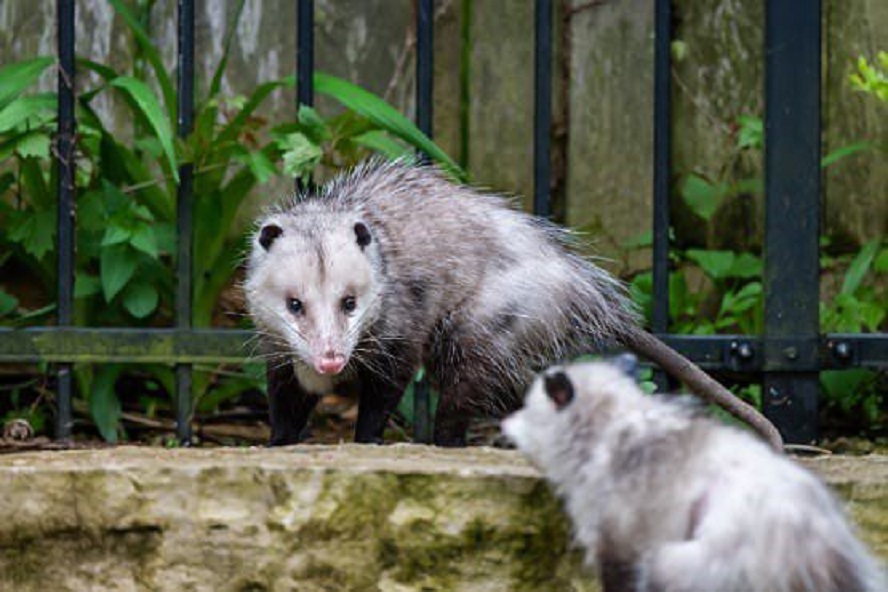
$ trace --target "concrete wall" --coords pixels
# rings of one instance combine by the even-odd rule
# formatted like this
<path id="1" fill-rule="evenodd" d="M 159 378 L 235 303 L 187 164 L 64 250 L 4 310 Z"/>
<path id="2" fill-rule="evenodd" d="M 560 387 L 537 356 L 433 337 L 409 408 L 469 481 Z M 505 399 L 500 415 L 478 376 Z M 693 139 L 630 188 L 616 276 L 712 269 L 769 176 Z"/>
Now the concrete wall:
<path id="1" fill-rule="evenodd" d="M 101 590 L 286 591 L 314 592 L 356 590 L 387 592 L 446 590 L 497 592 L 575 592 L 600 590 L 569 541 L 569 528 L 558 503 L 537 473 L 516 452 L 478 448 L 455 450 L 412 445 L 346 446 L 303 446 L 280 449 L 203 449 L 173 450 L 140 448 L 3 455 L 0 465 L 0 589 L 20 592 Z M 874 455 L 862 458 L 828 457 L 805 462 L 839 492 L 866 540 L 881 557 L 888 558 L 888 458 Z"/>
<path id="2" fill-rule="evenodd" d="M 597 4 L 566 0 L 556 3 L 555 89 L 561 89 L 564 71 L 570 78 L 564 101 L 556 91 L 555 124 L 567 134 L 555 162 L 556 192 L 565 198 L 568 223 L 590 230 L 600 252 L 612 257 L 620 253 L 619 243 L 650 227 L 652 169 L 652 0 L 610 0 Z M 437 0 L 435 130 L 446 151 L 467 163 L 475 183 L 528 197 L 532 192 L 533 3 L 528 0 Z M 760 157 L 732 158 L 732 127 L 739 114 L 762 114 L 763 0 L 675 0 L 676 38 L 685 44 L 686 56 L 674 66 L 674 174 L 678 177 L 692 171 L 735 179 L 761 175 Z M 888 107 L 851 91 L 846 80 L 858 55 L 872 56 L 888 46 L 888 3 L 869 0 L 824 0 L 824 152 L 867 138 L 884 147 L 843 161 L 825 171 L 825 229 L 857 243 L 888 233 Z M 388 98 L 407 114 L 413 114 L 413 46 L 410 41 L 413 13 L 412 0 L 318 0 L 317 5 L 317 68 L 349 78 Z M 257 83 L 293 73 L 295 66 L 294 4 L 289 0 L 248 0 L 237 30 L 230 67 L 222 85 L 230 93 L 245 93 Z M 54 50 L 52 0 L 0 2 L 0 63 Z M 78 52 L 122 67 L 127 59 L 129 40 L 105 0 L 78 1 Z M 743 245 L 760 243 L 761 207 L 755 200 L 741 208 L 727 206 L 707 232 L 675 201 L 676 224 L 680 237 L 717 246 L 729 237 Z M 200 76 L 204 82 L 217 62 L 235 0 L 198 1 L 197 42 Z M 152 34 L 160 40 L 167 62 L 173 64 L 175 45 L 175 1 L 157 1 L 151 17 Z M 293 114 L 293 93 L 279 93 L 268 105 L 267 114 L 282 119 Z M 464 33 L 467 40 L 467 71 L 461 71 L 460 55 Z M 461 110 L 461 96 L 470 98 Z"/>

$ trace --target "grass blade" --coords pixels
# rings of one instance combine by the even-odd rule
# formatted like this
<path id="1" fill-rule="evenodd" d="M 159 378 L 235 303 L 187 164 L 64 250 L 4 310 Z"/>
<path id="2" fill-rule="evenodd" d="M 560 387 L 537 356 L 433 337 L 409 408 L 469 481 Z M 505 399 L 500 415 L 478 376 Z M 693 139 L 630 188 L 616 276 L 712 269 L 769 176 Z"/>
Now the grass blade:
<path id="1" fill-rule="evenodd" d="M 381 128 L 425 153 L 438 162 L 450 173 L 460 179 L 465 179 L 465 173 L 453 160 L 407 118 L 391 105 L 369 91 L 342 79 L 324 73 L 314 73 L 314 83 L 316 92 L 330 97 L 349 109 L 365 117 Z"/>
<path id="2" fill-rule="evenodd" d="M 125 92 L 137 105 L 149 123 L 162 146 L 170 167 L 170 172 L 177 182 L 179 181 L 177 160 L 174 147 L 172 130 L 169 122 L 164 116 L 158 101 L 147 85 L 143 82 L 134 78 L 122 76 L 115 79 L 111 82 L 112 86 Z"/>
<path id="3" fill-rule="evenodd" d="M 109 0 L 114 9 L 124 20 L 142 49 L 146 59 L 153 69 L 162 93 L 169 117 L 169 122 L 175 122 L 177 112 L 176 93 L 159 53 L 148 34 L 142 27 L 124 3 L 120 0 Z"/>

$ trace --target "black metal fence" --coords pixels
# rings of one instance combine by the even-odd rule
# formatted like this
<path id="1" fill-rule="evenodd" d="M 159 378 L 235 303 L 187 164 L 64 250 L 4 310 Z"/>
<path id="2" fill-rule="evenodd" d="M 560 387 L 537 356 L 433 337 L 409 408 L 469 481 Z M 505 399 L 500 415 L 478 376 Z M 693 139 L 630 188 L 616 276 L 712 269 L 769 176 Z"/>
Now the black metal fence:
<path id="1" fill-rule="evenodd" d="M 661 338 L 707 370 L 762 374 L 765 411 L 789 442 L 809 442 L 817 438 L 818 371 L 855 367 L 888 368 L 888 334 L 821 334 L 819 330 L 819 270 L 821 1 L 766 0 L 765 73 L 766 130 L 765 175 L 766 204 L 764 290 L 765 294 L 765 335 L 680 336 L 667 334 L 669 304 L 668 275 L 670 168 L 670 46 L 671 0 L 656 0 L 654 95 L 654 292 L 653 329 Z M 192 414 L 191 369 L 193 363 L 242 361 L 247 331 L 192 328 L 192 172 L 189 165 L 181 167 L 177 214 L 178 248 L 175 328 L 155 329 L 72 327 L 74 271 L 74 146 L 76 126 L 74 115 L 74 0 L 57 0 L 59 70 L 58 75 L 58 326 L 0 330 L 0 362 L 55 362 L 57 377 L 57 438 L 68 438 L 71 430 L 72 363 L 155 362 L 176 364 L 176 405 L 177 437 L 190 442 L 190 419 Z M 535 0 L 534 129 L 534 212 L 549 215 L 551 111 L 552 0 Z M 194 0 L 178 0 L 178 134 L 183 138 L 192 131 L 194 107 Z M 432 136 L 432 45 L 434 0 L 417 0 L 417 124 L 424 133 Z M 298 103 L 312 105 L 314 1 L 299 0 L 296 9 Z M 428 439 L 428 389 L 422 385 L 416 391 L 418 439 Z"/>

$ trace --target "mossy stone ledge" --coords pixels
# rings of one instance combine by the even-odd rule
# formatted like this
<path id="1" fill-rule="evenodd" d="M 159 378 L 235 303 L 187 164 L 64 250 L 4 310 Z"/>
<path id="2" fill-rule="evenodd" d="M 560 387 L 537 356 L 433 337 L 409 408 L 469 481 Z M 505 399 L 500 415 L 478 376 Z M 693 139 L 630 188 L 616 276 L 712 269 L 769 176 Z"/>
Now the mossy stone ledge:
<path id="1" fill-rule="evenodd" d="M 569 542 L 569 527 L 554 497 L 536 472 L 516 452 L 481 448 L 451 450 L 409 445 L 376 446 L 301 446 L 277 449 L 196 449 L 178 450 L 126 447 L 105 450 L 15 454 L 0 457 L 0 590 L 187 590 L 240 591 L 281 590 L 320 591 L 375 590 L 393 592 L 440 590 L 481 591 L 582 591 L 599 589 Z M 873 455 L 866 457 L 833 457 L 804 461 L 839 491 L 866 539 L 881 556 L 888 557 L 888 457 Z"/>

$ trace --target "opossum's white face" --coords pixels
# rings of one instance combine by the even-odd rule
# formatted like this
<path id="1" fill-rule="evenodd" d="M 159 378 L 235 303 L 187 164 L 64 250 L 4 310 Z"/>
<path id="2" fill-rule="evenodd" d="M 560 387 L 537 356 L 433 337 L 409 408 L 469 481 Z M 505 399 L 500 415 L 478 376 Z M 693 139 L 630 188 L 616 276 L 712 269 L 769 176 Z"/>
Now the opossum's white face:
<path id="1" fill-rule="evenodd" d="M 606 413 L 615 394 L 640 392 L 631 375 L 633 371 L 629 366 L 635 364 L 634 356 L 620 356 L 612 362 L 593 362 L 577 363 L 566 366 L 554 366 L 537 377 L 529 389 L 522 408 L 505 419 L 501 425 L 503 433 L 526 455 L 541 468 L 548 468 L 566 446 L 570 445 L 569 436 L 580 430 L 591 439 L 595 437 L 595 414 Z"/>
<path id="2" fill-rule="evenodd" d="M 347 366 L 365 326 L 375 318 L 379 299 L 379 290 L 374 263 L 379 251 L 366 224 L 358 220 L 346 220 L 345 216 L 336 220 L 319 220 L 317 226 L 283 218 L 266 221 L 255 237 L 245 288 L 250 311 L 258 328 L 280 348 L 285 346 L 304 365 L 323 375 L 337 375 Z"/>

